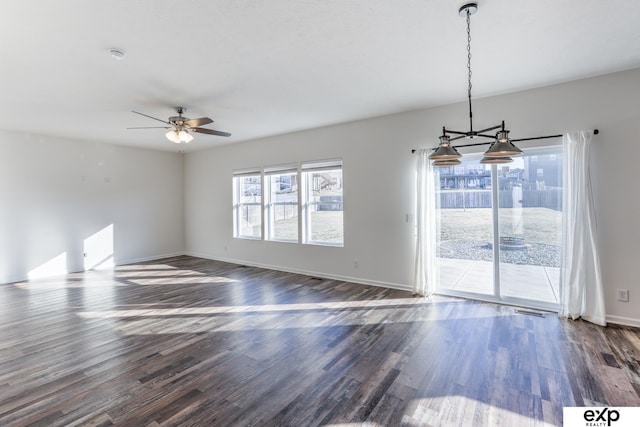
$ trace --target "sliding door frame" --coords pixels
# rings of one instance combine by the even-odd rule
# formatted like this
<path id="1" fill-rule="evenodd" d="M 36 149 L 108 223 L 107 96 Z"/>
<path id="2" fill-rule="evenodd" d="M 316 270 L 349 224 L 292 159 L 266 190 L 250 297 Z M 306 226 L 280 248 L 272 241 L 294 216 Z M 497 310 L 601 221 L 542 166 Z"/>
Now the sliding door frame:
<path id="1" fill-rule="evenodd" d="M 500 256 L 500 236 L 499 217 L 500 213 L 499 200 L 498 175 L 498 166 L 494 164 L 491 167 L 491 173 L 492 227 L 493 259 L 492 257 L 493 287 L 493 295 L 444 288 L 440 287 L 439 270 L 436 275 L 436 280 L 435 293 L 439 295 L 459 297 L 508 305 L 512 305 L 546 311 L 557 311 L 559 304 L 545 301 L 534 300 L 502 295 L 500 279 L 501 277 L 500 269 L 501 265 Z M 549 144 L 549 146 L 558 146 L 555 144 Z"/>

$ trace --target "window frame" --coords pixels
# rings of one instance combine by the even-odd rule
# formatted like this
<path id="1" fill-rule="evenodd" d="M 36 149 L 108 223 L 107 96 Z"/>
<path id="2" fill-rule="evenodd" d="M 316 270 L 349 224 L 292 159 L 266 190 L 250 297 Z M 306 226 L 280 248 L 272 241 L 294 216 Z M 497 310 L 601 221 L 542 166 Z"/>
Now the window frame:
<path id="1" fill-rule="evenodd" d="M 261 169 L 251 169 L 247 170 L 233 171 L 233 238 L 253 240 L 262 240 L 264 235 L 263 207 L 264 199 L 264 178 Z M 258 206 L 260 210 L 260 214 L 258 216 L 260 220 L 260 232 L 258 236 L 245 234 L 242 234 L 242 207 Z M 260 202 L 242 202 L 241 187 L 239 180 L 248 177 L 259 177 L 259 190 Z"/>
<path id="2" fill-rule="evenodd" d="M 300 239 L 300 173 L 297 164 L 292 165 L 285 165 L 268 167 L 264 169 L 264 182 L 265 194 L 263 206 L 264 220 L 265 227 L 264 240 L 268 241 L 288 243 L 299 243 Z M 275 225 L 274 227 L 276 206 L 295 206 L 296 214 L 296 235 L 295 239 L 280 238 L 274 237 Z M 277 176 L 282 176 L 284 175 L 292 175 L 296 177 L 296 184 L 297 188 L 295 201 L 282 201 L 278 202 L 273 200 L 272 177 Z"/>
<path id="3" fill-rule="evenodd" d="M 335 247 L 345 247 L 344 210 L 344 186 L 343 163 L 342 159 L 328 159 L 330 160 L 306 161 L 293 164 L 237 170 L 232 171 L 232 197 L 233 237 L 241 239 Z M 330 240 L 311 240 L 313 222 L 311 216 L 312 208 L 320 205 L 334 207 L 331 211 L 340 212 L 340 241 Z M 308 177 L 319 171 L 339 172 L 339 179 L 340 201 L 313 200 L 313 193 L 312 182 Z M 273 235 L 275 229 L 274 224 L 275 210 L 276 206 L 297 206 L 297 235 L 296 239 L 278 238 Z M 297 193 L 296 201 L 285 201 L 277 202 L 273 200 L 272 189 L 272 179 L 273 175 L 292 175 L 296 177 Z M 258 206 L 260 211 L 259 218 L 260 224 L 259 235 L 242 234 L 242 207 Z M 242 202 L 240 179 L 251 176 L 258 178 L 260 202 Z"/>
<path id="4" fill-rule="evenodd" d="M 301 207 L 302 213 L 301 217 L 302 239 L 302 244 L 322 246 L 345 247 L 344 218 L 344 187 L 343 164 L 342 159 L 334 159 L 330 160 L 302 162 L 300 170 L 301 178 L 302 196 Z M 339 242 L 319 240 L 312 239 L 312 225 L 311 214 L 313 211 L 311 208 L 320 205 L 332 205 L 341 206 L 340 212 L 342 213 L 342 240 Z M 309 177 L 312 173 L 321 171 L 340 171 L 342 202 L 337 202 L 315 201 L 311 200 L 313 193 L 312 183 Z"/>

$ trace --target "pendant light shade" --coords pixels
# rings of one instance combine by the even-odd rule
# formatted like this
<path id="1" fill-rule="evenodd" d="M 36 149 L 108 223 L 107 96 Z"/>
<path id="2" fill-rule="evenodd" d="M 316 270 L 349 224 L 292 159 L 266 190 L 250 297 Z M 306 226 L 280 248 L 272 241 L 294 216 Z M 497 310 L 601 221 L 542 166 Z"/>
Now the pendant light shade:
<path id="1" fill-rule="evenodd" d="M 489 148 L 484 154 L 484 156 L 489 158 L 502 157 L 511 157 L 520 156 L 524 153 L 517 147 L 508 139 L 502 143 L 500 139 L 496 139 L 496 140 Z"/>
<path id="2" fill-rule="evenodd" d="M 485 157 L 479 162 L 482 164 L 504 164 L 513 162 L 513 159 L 510 157 Z"/>
<path id="3" fill-rule="evenodd" d="M 451 145 L 450 141 L 450 137 L 447 135 L 441 135 L 440 138 L 440 142 L 437 148 L 429 157 L 429 159 L 437 161 L 443 160 L 458 159 L 463 156 Z"/>
<path id="4" fill-rule="evenodd" d="M 453 166 L 459 165 L 463 162 L 457 159 L 450 159 L 448 160 L 437 160 L 432 163 L 432 165 L 436 167 Z"/>

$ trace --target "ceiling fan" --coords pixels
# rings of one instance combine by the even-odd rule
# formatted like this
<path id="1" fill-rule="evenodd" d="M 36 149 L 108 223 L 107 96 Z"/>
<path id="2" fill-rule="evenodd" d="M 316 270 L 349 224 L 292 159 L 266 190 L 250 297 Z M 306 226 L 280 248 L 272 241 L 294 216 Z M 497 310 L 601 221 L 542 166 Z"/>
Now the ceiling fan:
<path id="1" fill-rule="evenodd" d="M 148 129 L 159 128 L 170 129 L 165 135 L 169 140 L 175 143 L 187 143 L 194 139 L 190 132 L 202 133 L 212 135 L 227 137 L 231 136 L 230 133 L 199 127 L 214 122 L 208 117 L 190 119 L 181 115 L 187 110 L 183 107 L 174 107 L 178 115 L 170 117 L 166 121 L 146 114 L 135 111 L 131 112 L 162 122 L 166 126 L 144 127 L 130 127 L 126 129 Z"/>

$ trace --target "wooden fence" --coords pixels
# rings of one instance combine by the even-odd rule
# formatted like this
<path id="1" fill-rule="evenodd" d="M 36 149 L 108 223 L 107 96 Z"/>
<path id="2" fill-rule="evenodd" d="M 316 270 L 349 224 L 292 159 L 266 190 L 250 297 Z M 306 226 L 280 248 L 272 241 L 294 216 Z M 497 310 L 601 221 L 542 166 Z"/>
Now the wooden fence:
<path id="1" fill-rule="evenodd" d="M 503 208 L 511 208 L 520 206 L 525 207 L 542 207 L 557 210 L 562 210 L 562 189 L 556 188 L 551 189 L 515 191 L 511 190 L 498 190 L 499 206 Z M 444 190 L 439 192 L 439 208 L 444 209 L 483 208 L 491 208 L 492 204 L 492 199 L 491 190 L 460 190 L 448 191 Z"/>

